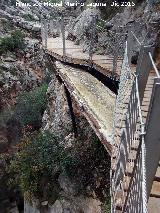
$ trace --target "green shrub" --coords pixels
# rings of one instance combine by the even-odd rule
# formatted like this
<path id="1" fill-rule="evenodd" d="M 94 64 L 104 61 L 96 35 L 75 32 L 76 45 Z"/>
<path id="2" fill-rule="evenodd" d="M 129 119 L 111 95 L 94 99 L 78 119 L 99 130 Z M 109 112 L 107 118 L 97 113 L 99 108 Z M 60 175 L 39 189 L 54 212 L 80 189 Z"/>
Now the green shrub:
<path id="1" fill-rule="evenodd" d="M 109 197 L 104 204 L 105 212 L 106 213 L 110 213 L 111 211 L 111 199 Z"/>
<path id="2" fill-rule="evenodd" d="M 55 201 L 60 195 L 60 188 L 58 180 L 59 174 L 63 173 L 70 178 L 70 180 L 76 183 L 76 188 L 77 192 L 86 194 L 88 192 L 86 190 L 89 185 L 91 191 L 95 191 L 96 196 L 100 198 L 104 203 L 104 198 L 109 202 L 108 194 L 109 196 L 109 177 L 110 161 L 106 151 L 101 143 L 95 138 L 89 138 L 92 140 L 87 142 L 83 135 L 80 135 L 74 142 L 74 146 L 67 149 L 61 145 L 61 141 L 49 132 L 43 132 L 24 139 L 19 147 L 19 151 L 11 162 L 9 173 L 13 174 L 10 183 L 11 185 L 16 184 L 20 187 L 23 192 L 27 192 L 29 198 L 35 197 L 41 199 L 45 199 L 51 202 Z M 107 201 L 105 204 L 105 210 L 109 209 L 110 204 Z M 96 183 L 98 179 L 100 184 L 98 189 Z"/>
<path id="3" fill-rule="evenodd" d="M 98 28 L 102 28 L 102 30 L 105 26 L 105 21 L 103 20 L 98 20 L 97 22 L 97 26 Z"/>
<path id="4" fill-rule="evenodd" d="M 23 125 L 21 126 L 31 125 L 35 127 L 36 128 L 40 128 L 41 126 L 41 122 L 44 111 L 46 109 L 47 101 L 46 93 L 47 91 L 47 84 L 43 84 L 43 85 L 33 90 L 28 92 L 24 92 L 18 97 L 17 104 L 15 108 L 15 112 L 14 115 L 17 120 Z"/>
<path id="5" fill-rule="evenodd" d="M 1 55 L 2 53 L 6 53 L 8 51 L 13 51 L 22 50 L 25 46 L 24 36 L 22 32 L 18 30 L 17 30 L 13 32 L 12 31 L 11 36 L 5 37 L 0 40 L 0 51 Z"/>
<path id="6" fill-rule="evenodd" d="M 11 23 L 8 19 L 2 18 L 0 19 L 1 29 L 3 33 L 4 31 L 4 35 L 6 33 L 8 33 L 13 30 L 14 30 L 14 26 L 12 22 Z"/>
<path id="7" fill-rule="evenodd" d="M 29 14 L 25 14 L 22 16 L 25 20 L 30 21 L 34 21 L 35 19 L 33 15 Z"/>
<path id="8" fill-rule="evenodd" d="M 0 126 L 5 126 L 7 121 L 12 117 L 14 112 L 13 109 L 5 109 L 7 110 L 2 110 L 0 113 Z"/>
<path id="9" fill-rule="evenodd" d="M 10 172 L 15 173 L 14 178 L 10 180 L 10 184 L 18 184 L 23 192 L 27 192 L 35 197 L 49 199 L 54 193 L 54 199 L 57 199 L 58 194 L 60 190 L 59 185 L 57 179 L 58 179 L 58 175 L 62 169 L 69 158 L 62 147 L 58 144 L 60 144 L 57 138 L 49 132 L 44 132 L 37 135 L 33 135 L 29 138 L 25 138 L 24 142 L 22 144 L 20 148 L 19 146 L 20 151 L 16 154 L 14 160 L 11 161 Z"/>

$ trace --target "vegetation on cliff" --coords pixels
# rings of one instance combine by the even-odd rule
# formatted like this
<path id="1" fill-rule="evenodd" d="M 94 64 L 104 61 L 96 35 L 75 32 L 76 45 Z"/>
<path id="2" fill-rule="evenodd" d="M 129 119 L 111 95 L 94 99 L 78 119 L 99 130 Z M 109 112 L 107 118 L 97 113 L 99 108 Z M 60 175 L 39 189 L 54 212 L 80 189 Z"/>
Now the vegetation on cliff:
<path id="1" fill-rule="evenodd" d="M 11 161 L 10 172 L 14 173 L 13 179 L 10 179 L 10 183 L 19 185 L 23 193 L 26 192 L 32 197 L 43 198 L 47 199 L 51 194 L 53 191 L 56 196 L 55 200 L 56 199 L 60 190 L 58 184 L 56 186 L 57 180 L 57 174 L 58 174 L 63 162 L 67 161 L 66 157 L 62 148 L 59 144 L 57 139 L 51 133 L 46 132 L 44 133 L 33 134 L 32 137 L 24 138 L 19 147 L 19 151 L 15 154 L 14 160 Z"/>
<path id="2" fill-rule="evenodd" d="M 32 135 L 23 139 L 18 147 L 17 151 L 12 160 L 8 171 L 11 177 L 9 182 L 12 187 L 20 187 L 21 191 L 26 193 L 28 199 L 38 198 L 41 201 L 47 200 L 52 203 L 64 196 L 59 182 L 59 177 L 61 173 L 65 174 L 70 180 L 76 184 L 76 193 L 91 196 L 96 196 L 103 201 L 108 200 L 109 190 L 109 173 L 110 161 L 107 154 L 104 149 L 103 146 L 95 136 L 93 136 L 88 140 L 82 132 L 78 138 L 74 140 L 74 146 L 69 148 L 65 148 L 62 141 L 61 141 L 52 134 L 48 132 L 41 133 L 35 133 Z"/>
<path id="3" fill-rule="evenodd" d="M 17 51 L 18 50 L 22 50 L 25 46 L 24 35 L 21 31 L 17 30 L 16 30 L 12 32 L 11 35 L 0 39 L 0 54 L 5 53 L 8 51 L 13 52 Z"/>
<path id="4" fill-rule="evenodd" d="M 45 82 L 42 86 L 35 88 L 35 89 L 28 92 L 24 92 L 18 97 L 16 106 L 15 107 L 14 117 L 19 121 L 21 125 L 25 126 L 29 125 L 35 127 L 36 129 L 41 127 L 41 123 L 43 114 L 45 109 L 46 109 L 47 99 L 46 93 L 47 91 L 47 87 L 48 87 L 46 83 Z"/>
<path id="5" fill-rule="evenodd" d="M 13 146 L 11 145 L 18 143 L 24 135 L 34 131 L 40 129 L 42 124 L 42 117 L 47 104 L 47 98 L 46 94 L 47 88 L 47 84 L 44 83 L 44 84 L 28 92 L 22 92 L 20 96 L 17 99 L 17 104 L 5 110 L 3 110 L 0 114 L 0 127 L 5 130 L 4 131 L 6 136 L 5 136 L 8 141 L 9 142 L 3 142 L 3 144 L 1 140 L 0 146 L 1 148 L 0 153 L 4 151 L 8 146 L 9 145 Z"/>

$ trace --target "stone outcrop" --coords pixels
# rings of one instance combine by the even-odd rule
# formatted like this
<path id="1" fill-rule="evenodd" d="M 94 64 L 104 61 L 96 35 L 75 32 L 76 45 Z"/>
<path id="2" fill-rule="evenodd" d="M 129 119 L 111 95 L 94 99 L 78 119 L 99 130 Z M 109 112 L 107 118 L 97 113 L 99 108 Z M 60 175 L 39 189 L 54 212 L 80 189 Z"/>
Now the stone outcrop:
<path id="1" fill-rule="evenodd" d="M 50 82 L 49 87 L 47 92 L 48 100 L 48 105 L 47 109 L 44 114 L 43 119 L 43 130 L 49 130 L 59 137 L 62 138 L 67 135 L 69 131 L 70 132 L 72 125 L 70 116 L 69 112 L 68 103 L 67 103 L 65 91 L 64 86 L 61 82 L 57 81 L 59 80 L 55 78 Z"/>
<path id="2" fill-rule="evenodd" d="M 154 45 L 157 47 L 159 44 L 159 19 L 160 15 L 159 6 L 158 2 L 154 2 L 153 7 L 150 11 L 150 9 L 145 1 L 141 1 L 140 3 L 136 3 L 136 7 L 127 7 L 122 10 L 118 10 L 113 17 L 108 16 L 108 20 L 103 23 L 102 31 L 97 29 L 96 35 L 93 35 L 99 39 L 94 41 L 94 46 L 93 51 L 103 54 L 105 53 L 109 54 L 113 54 L 118 51 L 118 54 L 122 56 L 124 51 L 125 42 L 128 31 L 132 30 L 139 40 L 140 42 L 144 42 L 147 45 Z M 68 39 L 75 41 L 75 44 L 82 43 L 84 48 L 84 51 L 88 51 L 90 43 L 89 38 L 91 33 L 91 29 L 92 15 L 97 15 L 100 19 L 100 14 L 98 10 L 86 9 L 75 19 L 71 19 L 70 23 L 67 27 L 68 33 Z M 135 39 L 134 42 L 133 57 L 137 58 L 137 52 L 139 52 L 139 45 Z"/>
<path id="3" fill-rule="evenodd" d="M 95 199 L 91 198 L 85 198 L 84 196 L 80 196 L 78 197 L 74 197 L 72 201 L 72 199 L 68 200 L 68 199 L 57 200 L 54 204 L 55 205 L 51 205 L 39 208 L 36 206 L 36 202 L 34 202 L 31 204 L 27 201 L 25 201 L 25 205 L 24 210 L 25 213 L 38 213 L 42 212 L 49 213 L 79 213 L 83 212 L 88 213 L 101 213 L 101 202 Z"/>
<path id="4" fill-rule="evenodd" d="M 90 42 L 89 34 L 90 35 L 92 30 L 93 16 L 95 16 L 99 17 L 100 15 L 100 14 L 99 10 L 95 9 L 91 9 L 89 8 L 85 10 L 76 18 L 70 20 L 70 22 L 66 28 L 67 29 L 69 33 L 68 34 L 68 39 L 75 40 L 75 44 L 79 44 L 79 43 L 83 44 L 84 48 L 84 51 L 88 51 L 88 47 Z"/>
<path id="5" fill-rule="evenodd" d="M 43 60 L 42 62 L 43 56 L 40 47 L 39 40 L 29 39 L 30 38 L 26 39 L 26 48 L 23 53 L 19 56 L 13 53 L 6 55 L 1 56 L 0 69 L 0 91 L 1 97 L 3 97 L 1 100 L 1 106 L 0 104 L 1 109 L 5 108 L 7 106 L 12 106 L 14 105 L 16 100 L 15 100 L 19 93 L 23 90 L 29 90 L 39 85 L 43 78 L 43 71 L 44 69 L 43 64 Z"/>
<path id="6" fill-rule="evenodd" d="M 24 207 L 24 212 L 27 213 L 38 213 L 42 212 L 51 213 L 79 213 L 83 212 L 88 213 L 101 213 L 101 205 L 102 203 L 97 199 L 91 197 L 87 197 L 82 195 L 78 195 L 77 192 L 77 187 L 65 176 L 67 175 L 60 175 L 59 180 L 60 185 L 63 191 L 61 195 L 63 197 L 59 200 L 56 200 L 54 204 L 49 204 L 48 201 L 44 201 L 40 203 L 39 202 L 39 201 L 35 199 L 31 203 L 26 199 L 25 198 Z"/>
<path id="7" fill-rule="evenodd" d="M 12 152 L 10 145 L 15 146 L 16 142 L 20 139 L 22 135 L 22 131 L 21 126 L 15 119 L 12 119 L 12 109 L 15 106 L 17 97 L 24 91 L 29 91 L 41 84 L 44 78 L 44 74 L 45 70 L 43 60 L 43 53 L 41 49 L 40 40 L 32 38 L 32 33 L 34 34 L 35 30 L 27 34 L 24 29 L 18 27 L 15 21 L 20 19 L 23 14 L 22 10 L 18 10 L 10 5 L 6 5 L 8 1 L 4 1 L 4 5 L 0 4 L 0 37 L 2 38 L 7 37 L 8 39 L 10 35 L 14 30 L 20 29 L 23 33 L 25 37 L 24 40 L 25 45 L 23 49 L 10 52 L 3 52 L 0 57 L 0 122 L 0 153 Z M 2 160 L 0 160 L 0 185 L 2 186 L 0 192 L 0 212 L 9 212 L 18 213 L 19 211 L 16 203 L 19 196 L 14 197 L 8 188 L 8 185 L 5 183 L 8 181 L 8 177 L 4 170 L 5 170 L 6 165 L 3 164 Z M 9 199 L 11 198 L 13 202 Z"/>

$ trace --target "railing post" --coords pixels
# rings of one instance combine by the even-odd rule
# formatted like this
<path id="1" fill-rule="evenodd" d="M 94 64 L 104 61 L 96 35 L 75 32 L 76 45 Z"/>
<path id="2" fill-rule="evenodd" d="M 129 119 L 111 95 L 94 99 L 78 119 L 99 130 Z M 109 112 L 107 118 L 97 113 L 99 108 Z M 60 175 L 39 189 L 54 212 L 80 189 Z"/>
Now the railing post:
<path id="1" fill-rule="evenodd" d="M 143 98 L 145 89 L 147 82 L 149 74 L 150 71 L 152 66 L 151 61 L 149 57 L 149 51 L 153 56 L 154 48 L 150 46 L 141 46 L 141 47 L 138 60 L 137 66 L 136 73 L 138 76 L 139 93 L 140 99 L 140 103 L 142 103 Z"/>
<path id="2" fill-rule="evenodd" d="M 47 46 L 48 34 L 48 23 L 45 19 L 44 24 L 44 34 L 45 44 L 44 45 L 47 50 Z"/>
<path id="3" fill-rule="evenodd" d="M 91 66 L 92 64 L 93 49 L 95 36 L 96 31 L 95 33 L 96 29 L 96 16 L 94 15 L 92 16 L 91 27 L 92 25 L 91 34 L 90 42 L 89 51 L 89 59 L 91 62 Z"/>
<path id="4" fill-rule="evenodd" d="M 146 177 L 146 148 L 144 139 L 145 135 L 145 124 L 142 124 L 141 127 L 141 135 L 142 143 L 141 147 L 142 155 L 142 160 L 141 158 L 142 162 L 142 188 L 143 204 L 143 209 L 144 213 L 145 213 L 149 212 L 147 210 L 147 192 Z"/>
<path id="5" fill-rule="evenodd" d="M 113 62 L 112 74 L 112 78 L 116 72 L 117 68 L 118 52 L 115 47 L 114 51 Z"/>
<path id="6" fill-rule="evenodd" d="M 60 20 L 56 20 L 56 24 L 58 36 L 60 36 L 61 30 L 61 24 Z"/>
<path id="7" fill-rule="evenodd" d="M 130 25 L 129 27 L 127 41 L 127 52 L 128 60 L 128 64 L 131 65 L 131 59 L 132 55 L 133 51 L 132 53 L 133 49 L 133 35 L 131 31 L 132 30 L 132 26 Z"/>
<path id="8" fill-rule="evenodd" d="M 54 29 L 54 24 L 52 18 L 50 21 L 49 31 L 50 30 L 51 37 L 53 37 Z"/>
<path id="9" fill-rule="evenodd" d="M 65 30 L 64 21 L 64 17 L 62 13 L 61 20 L 61 29 L 62 35 L 63 49 L 63 57 L 67 56 L 66 55 L 65 42 Z"/>
<path id="10" fill-rule="evenodd" d="M 41 17 L 41 33 L 42 45 L 43 48 L 44 35 L 44 33 L 43 24 L 44 26 L 43 21 Z"/>

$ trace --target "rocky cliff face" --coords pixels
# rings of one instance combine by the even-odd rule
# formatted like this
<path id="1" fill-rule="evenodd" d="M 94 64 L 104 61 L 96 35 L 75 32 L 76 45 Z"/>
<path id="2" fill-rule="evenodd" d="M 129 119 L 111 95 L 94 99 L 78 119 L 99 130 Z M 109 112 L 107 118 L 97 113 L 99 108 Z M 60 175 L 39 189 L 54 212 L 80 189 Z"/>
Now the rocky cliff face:
<path id="1" fill-rule="evenodd" d="M 94 44 L 93 51 L 102 54 L 115 54 L 115 52 L 122 56 L 124 51 L 125 42 L 128 31 L 132 30 L 140 41 L 147 45 L 153 45 L 157 48 L 159 48 L 159 19 L 160 15 L 159 2 L 155 2 L 152 8 L 149 7 L 146 1 L 137 1 L 134 7 L 126 7 L 122 8 L 116 12 L 114 16 L 112 12 L 106 9 L 106 15 L 107 19 L 103 22 L 100 16 L 100 11 L 97 9 L 87 9 L 82 12 L 77 18 L 73 19 L 67 27 L 67 29 L 69 32 L 68 39 L 74 40 L 76 44 L 77 43 L 81 43 L 84 47 L 84 51 L 89 51 L 90 41 L 91 34 L 93 33 L 90 26 L 93 21 L 93 16 L 96 16 L 96 27 L 94 31 Z M 139 50 L 139 46 L 134 39 L 134 45 L 133 56 L 135 56 Z M 110 12 L 112 16 L 109 15 Z"/>
<path id="2" fill-rule="evenodd" d="M 69 133 L 72 127 L 71 118 L 70 119 L 69 109 L 67 101 L 65 92 L 64 85 L 55 78 L 57 77 L 53 78 L 49 85 L 48 92 L 47 90 L 48 101 L 48 105 L 47 109 L 44 114 L 43 119 L 43 130 L 49 130 L 62 139 L 63 138 Z"/>
<path id="3" fill-rule="evenodd" d="M 93 16 L 101 17 L 100 16 L 100 11 L 97 9 L 93 9 L 89 8 L 85 10 L 78 16 L 78 17 L 70 21 L 69 25 L 67 27 L 68 33 L 69 31 L 68 38 L 69 39 L 75 40 L 76 45 L 77 44 L 81 43 L 84 47 L 84 51 L 88 51 L 89 49 L 86 47 L 89 46 L 90 40 L 90 38 L 88 37 L 92 32 Z"/>
<path id="4" fill-rule="evenodd" d="M 1 35 L 0 33 L 1 38 L 8 38 L 8 43 L 10 42 L 9 38 L 15 30 L 19 30 L 24 33 L 25 41 L 25 45 L 22 50 L 16 51 L 10 51 L 1 53 L 0 60 L 0 90 L 2 97 L 0 107 L 2 109 L 15 103 L 15 99 L 19 92 L 23 90 L 29 90 L 33 88 L 39 84 L 43 80 L 44 74 L 43 53 L 41 49 L 41 40 L 34 37 L 40 38 L 40 24 L 38 24 L 39 19 L 38 14 L 38 10 L 36 14 L 35 11 L 31 9 L 27 9 L 27 12 L 24 8 L 16 7 L 7 1 L 2 1 L 0 7 L 0 29 Z"/>
<path id="5" fill-rule="evenodd" d="M 30 91 L 39 86 L 43 83 L 45 76 L 45 69 L 43 57 L 43 52 L 41 49 L 40 30 L 40 26 L 34 27 L 38 25 L 35 22 L 39 20 L 38 16 L 34 14 L 30 11 L 26 11 L 21 8 L 16 8 L 7 1 L 1 1 L 0 6 L 0 74 L 0 140 L 0 153 L 3 153 L 0 160 L 0 185 L 2 186 L 0 192 L 0 211 L 3 212 L 10 212 L 10 211 L 18 213 L 17 202 L 15 202 L 16 197 L 12 199 L 12 192 L 7 187 L 6 183 L 8 178 L 5 170 L 7 166 L 3 159 L 3 154 L 12 155 L 14 148 L 10 147 L 15 145 L 16 141 L 19 141 L 19 139 L 22 135 L 22 130 L 20 124 L 16 120 L 12 120 L 12 110 L 15 106 L 19 95 L 26 91 Z M 24 36 L 24 47 L 20 49 L 10 50 L 8 48 L 6 52 L 6 45 L 11 49 L 13 45 L 11 37 L 14 32 L 21 32 Z M 31 21 L 25 21 L 29 17 L 34 19 Z M 3 40 L 3 48 L 1 46 Z M 17 195 L 17 199 L 19 199 L 19 195 Z M 26 23 L 24 28 L 24 23 Z M 31 26 L 30 28 L 27 26 Z M 10 142 L 14 142 L 13 144 Z M 22 199 L 21 205 L 23 201 Z"/>
<path id="6" fill-rule="evenodd" d="M 43 56 L 41 51 L 40 48 L 40 44 L 38 40 L 35 40 L 30 38 L 26 38 L 26 47 L 21 56 L 17 56 L 16 54 L 12 53 L 8 53 L 7 55 L 3 55 L 1 56 L 0 67 L 0 71 L 1 97 L 2 97 L 1 101 L 0 108 L 3 109 L 6 107 L 12 106 L 15 104 L 16 98 L 20 92 L 21 91 L 29 90 L 37 86 L 42 81 L 43 77 L 43 71 L 44 69 L 42 60 Z M 35 51 L 35 45 L 37 49 L 36 53 Z"/>
<path id="7" fill-rule="evenodd" d="M 40 23 L 41 18 L 46 17 L 48 18 L 52 16 L 52 15 L 57 16 L 61 9 L 57 8 L 59 7 L 42 6 L 41 5 L 42 2 L 38 0 L 31 0 L 27 2 L 20 1 L 19 5 L 18 2 L 13 0 L 14 1 L 10 1 L 8 0 L 6 1 L 1 1 L 0 8 L 0 15 L 4 17 L 2 18 L 7 18 L 10 22 L 17 26 L 30 32 L 36 37 L 39 37 L 40 29 L 41 28 Z M 28 4 L 29 2 L 30 6 L 24 6 L 24 3 Z"/>
<path id="8" fill-rule="evenodd" d="M 0 143 L 6 146 L 6 143 L 3 141 L 7 141 L 6 134 L 2 134 L 3 132 L 7 132 L 7 123 L 6 125 L 7 120 L 11 115 L 12 108 L 16 105 L 17 98 L 23 91 L 29 91 L 41 85 L 44 79 L 45 75 L 45 70 L 43 57 L 43 53 L 41 49 L 41 45 L 39 40 L 29 37 L 27 33 L 24 30 L 24 41 L 25 45 L 23 49 L 20 50 L 3 52 L 0 57 L 0 94 L 1 98 L 0 103 L 0 124 L 1 138 Z M 7 18 L 4 23 L 4 18 L 0 18 L 1 27 L 2 31 L 2 38 L 9 38 L 7 41 L 10 41 L 10 33 L 14 32 L 15 28 Z M 5 27 L 10 24 L 12 29 Z M 8 114 L 7 111 L 11 111 Z"/>

